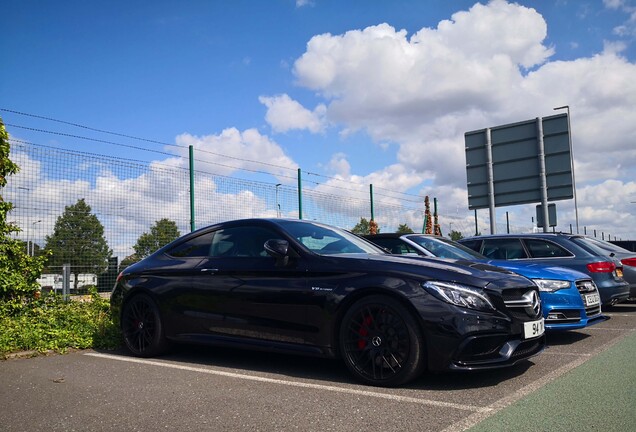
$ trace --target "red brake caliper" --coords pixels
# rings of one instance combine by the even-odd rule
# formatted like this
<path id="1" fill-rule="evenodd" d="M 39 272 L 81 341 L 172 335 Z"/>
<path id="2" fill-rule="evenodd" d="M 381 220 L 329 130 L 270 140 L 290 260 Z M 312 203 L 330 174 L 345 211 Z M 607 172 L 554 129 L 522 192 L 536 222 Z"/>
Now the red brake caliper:
<path id="1" fill-rule="evenodd" d="M 366 316 L 368 317 L 365 317 L 362 323 L 358 332 L 361 338 L 358 341 L 358 348 L 361 350 L 365 348 L 367 344 L 367 343 L 365 339 L 367 335 L 368 337 L 369 331 L 369 327 L 373 321 L 372 317 L 370 316 Z"/>

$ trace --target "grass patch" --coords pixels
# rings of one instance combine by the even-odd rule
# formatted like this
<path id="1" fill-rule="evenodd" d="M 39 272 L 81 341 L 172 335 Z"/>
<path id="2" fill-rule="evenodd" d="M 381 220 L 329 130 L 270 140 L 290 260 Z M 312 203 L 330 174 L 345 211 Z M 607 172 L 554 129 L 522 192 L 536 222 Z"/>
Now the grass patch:
<path id="1" fill-rule="evenodd" d="M 8 301 L 0 302 L 0 356 L 4 357 L 8 354 L 23 351 L 33 351 L 44 352 L 49 351 L 64 352 L 69 349 L 84 349 L 88 348 L 113 349 L 121 346 L 121 334 L 110 313 L 110 305 L 108 300 L 101 297 L 94 290 L 85 301 L 65 301 L 57 294 L 43 294 L 41 298 L 24 302 Z"/>

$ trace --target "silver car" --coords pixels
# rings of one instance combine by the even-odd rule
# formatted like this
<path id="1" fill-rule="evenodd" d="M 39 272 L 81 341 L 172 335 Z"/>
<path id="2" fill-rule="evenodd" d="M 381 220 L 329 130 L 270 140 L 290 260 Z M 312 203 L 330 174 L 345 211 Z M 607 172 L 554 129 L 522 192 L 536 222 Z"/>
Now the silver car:
<path id="1" fill-rule="evenodd" d="M 573 241 L 577 242 L 581 247 L 586 248 L 597 253 L 606 255 L 609 257 L 614 257 L 619 259 L 623 265 L 623 277 L 630 285 L 630 299 L 636 299 L 636 253 L 609 242 L 590 237 L 574 237 Z"/>

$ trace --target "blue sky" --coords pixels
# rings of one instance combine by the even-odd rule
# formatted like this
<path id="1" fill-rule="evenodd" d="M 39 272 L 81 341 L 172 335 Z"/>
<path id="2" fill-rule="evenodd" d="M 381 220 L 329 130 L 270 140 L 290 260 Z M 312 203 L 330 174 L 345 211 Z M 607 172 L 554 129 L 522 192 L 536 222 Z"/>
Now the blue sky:
<path id="1" fill-rule="evenodd" d="M 71 1 L 55 2 L 2 0 L 0 52 L 0 113 L 5 123 L 70 132 L 65 126 L 22 116 L 10 111 L 34 114 L 166 143 L 193 144 L 196 148 L 316 173 L 366 187 L 370 183 L 390 190 L 441 197 L 446 208 L 458 209 L 456 216 L 468 219 L 463 134 L 467 131 L 554 114 L 553 107 L 568 104 L 571 108 L 580 220 L 585 226 L 605 228 L 610 220 L 614 234 L 635 238 L 636 164 L 636 0 L 579 0 L 491 2 L 431 0 L 427 1 L 201 1 L 175 2 Z M 7 126 L 11 136 L 34 142 L 110 154 L 119 150 L 105 145 L 55 137 Z M 573 222 L 573 205 L 571 201 L 560 203 L 560 221 Z M 534 205 L 511 208 L 518 220 L 529 221 Z M 145 160 L 167 158 L 153 153 L 126 151 L 127 156 Z M 148 143 L 133 144 L 174 153 L 174 148 Z M 224 175 L 250 176 L 240 170 L 222 170 Z M 274 177 L 285 170 L 270 168 Z M 120 143 L 116 136 L 99 136 Z"/>

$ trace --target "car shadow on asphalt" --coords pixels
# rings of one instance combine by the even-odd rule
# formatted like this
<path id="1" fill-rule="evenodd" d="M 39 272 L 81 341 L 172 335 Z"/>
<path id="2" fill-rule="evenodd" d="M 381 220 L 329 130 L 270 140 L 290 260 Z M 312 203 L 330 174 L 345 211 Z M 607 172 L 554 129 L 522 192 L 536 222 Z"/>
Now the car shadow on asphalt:
<path id="1" fill-rule="evenodd" d="M 361 385 L 349 372 L 343 362 L 339 360 L 319 358 L 289 354 L 284 354 L 217 347 L 174 344 L 167 353 L 152 359 L 194 367 L 209 367 L 221 369 L 225 372 L 263 376 L 273 379 L 296 379 L 322 382 L 322 385 Z M 437 373 L 424 372 L 419 378 L 408 384 L 400 387 L 404 389 L 442 391 L 495 386 L 504 381 L 524 374 L 533 364 L 531 360 L 525 360 L 509 368 L 478 371 L 453 371 Z M 107 351 L 111 354 L 134 358 L 124 347 L 114 351 Z"/>
<path id="2" fill-rule="evenodd" d="M 546 332 L 546 343 L 547 347 L 552 346 L 556 346 L 567 345 L 575 343 L 579 341 L 584 340 L 590 337 L 590 335 L 585 333 L 570 330 L 568 331 Z"/>
<path id="3" fill-rule="evenodd" d="M 617 305 L 603 307 L 603 313 L 636 313 L 636 300 L 629 300 L 616 304 Z"/>

